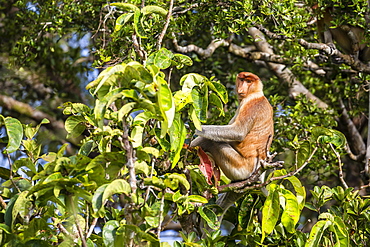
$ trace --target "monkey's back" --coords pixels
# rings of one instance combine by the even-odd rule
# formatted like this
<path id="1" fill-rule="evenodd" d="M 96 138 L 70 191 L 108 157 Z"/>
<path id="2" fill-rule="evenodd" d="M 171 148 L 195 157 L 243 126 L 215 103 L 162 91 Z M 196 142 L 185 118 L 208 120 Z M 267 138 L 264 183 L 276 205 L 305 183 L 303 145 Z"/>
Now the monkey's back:
<path id="1" fill-rule="evenodd" d="M 260 159 L 265 159 L 271 144 L 274 132 L 273 110 L 270 104 L 265 96 L 252 100 L 246 104 L 244 109 L 240 109 L 244 114 L 240 114 L 245 116 L 246 119 L 240 119 L 241 122 L 246 125 L 250 128 L 244 140 L 239 143 L 235 143 L 235 148 L 243 157 L 248 158 L 257 158 L 256 161 Z"/>

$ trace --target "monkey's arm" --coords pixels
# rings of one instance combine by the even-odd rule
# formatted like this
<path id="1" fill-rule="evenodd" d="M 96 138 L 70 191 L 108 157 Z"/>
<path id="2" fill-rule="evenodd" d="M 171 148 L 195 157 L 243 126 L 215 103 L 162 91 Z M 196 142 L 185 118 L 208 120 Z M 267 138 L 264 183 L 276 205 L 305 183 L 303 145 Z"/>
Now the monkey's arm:
<path id="1" fill-rule="evenodd" d="M 234 124 L 230 125 L 202 125 L 202 131 L 200 131 L 196 130 L 196 134 L 203 137 L 208 139 L 211 140 L 219 142 L 227 142 L 238 141 L 240 142 L 244 140 L 250 129 L 245 126 L 242 127 Z"/>

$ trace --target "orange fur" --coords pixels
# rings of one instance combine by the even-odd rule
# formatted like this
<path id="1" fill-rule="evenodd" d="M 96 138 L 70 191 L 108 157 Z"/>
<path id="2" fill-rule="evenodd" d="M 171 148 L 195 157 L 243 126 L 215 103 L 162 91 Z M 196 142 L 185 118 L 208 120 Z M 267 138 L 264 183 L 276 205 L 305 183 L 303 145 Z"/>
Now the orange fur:
<path id="1" fill-rule="evenodd" d="M 273 136 L 273 111 L 271 106 L 263 94 L 263 85 L 258 76 L 248 72 L 242 72 L 238 74 L 236 82 L 236 90 L 238 95 L 239 105 L 235 115 L 228 125 L 221 126 L 211 125 L 202 125 L 202 131 L 197 131 L 198 136 L 191 144 L 191 146 L 200 146 L 211 155 L 217 165 L 224 173 L 227 177 L 234 181 L 247 179 L 259 165 L 259 161 L 266 158 Z"/>

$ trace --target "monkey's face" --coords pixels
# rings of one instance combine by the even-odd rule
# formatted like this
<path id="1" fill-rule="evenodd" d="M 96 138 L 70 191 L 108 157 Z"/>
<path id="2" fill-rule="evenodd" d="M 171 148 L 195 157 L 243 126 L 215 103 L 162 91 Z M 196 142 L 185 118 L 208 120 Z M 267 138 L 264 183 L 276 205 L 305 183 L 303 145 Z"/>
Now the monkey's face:
<path id="1" fill-rule="evenodd" d="M 238 74 L 236 81 L 236 90 L 238 95 L 238 99 L 241 100 L 247 97 L 251 94 L 256 93 L 262 92 L 262 83 L 259 77 L 251 73 L 247 72 L 242 72 Z"/>

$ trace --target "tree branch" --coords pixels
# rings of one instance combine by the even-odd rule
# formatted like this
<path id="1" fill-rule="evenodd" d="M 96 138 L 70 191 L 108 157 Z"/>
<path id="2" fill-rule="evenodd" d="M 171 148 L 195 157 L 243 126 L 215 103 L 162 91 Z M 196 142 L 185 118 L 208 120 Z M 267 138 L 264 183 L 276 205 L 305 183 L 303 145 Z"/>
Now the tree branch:
<path id="1" fill-rule="evenodd" d="M 342 164 L 341 159 L 339 153 L 334 149 L 336 148 L 334 148 L 332 143 L 329 143 L 330 146 L 332 150 L 335 154 L 338 160 L 339 164 L 339 178 L 342 183 L 342 184 L 346 190 L 347 188 L 348 190 L 348 186 L 344 179 L 342 167 Z"/>
<path id="2" fill-rule="evenodd" d="M 134 151 L 131 143 L 129 139 L 129 129 L 125 120 L 124 119 L 123 124 L 124 133 L 121 140 L 123 148 L 126 150 L 127 162 L 127 167 L 129 171 L 129 183 L 131 187 L 132 191 L 132 193 L 136 193 L 137 185 L 136 175 L 135 170 L 135 162 Z"/>
<path id="3" fill-rule="evenodd" d="M 334 55 L 340 58 L 343 62 L 344 63 L 348 65 L 353 69 L 357 71 L 365 73 L 370 74 L 370 66 L 368 66 L 360 61 L 359 59 L 355 57 L 350 55 L 346 55 L 340 52 L 339 50 L 328 45 L 323 43 L 310 43 L 303 39 L 299 39 L 298 42 L 302 46 L 307 49 L 314 49 L 322 51 L 330 56 Z"/>
<path id="4" fill-rule="evenodd" d="M 354 148 L 357 154 L 355 155 L 354 156 L 351 150 L 348 145 L 347 150 L 350 157 L 350 158 L 354 158 L 354 160 L 358 160 L 362 159 L 365 154 L 365 152 L 366 146 L 361 135 L 354 124 L 349 115 L 343 103 L 342 99 L 339 99 L 339 103 L 342 110 L 340 118 L 342 124 L 343 123 L 348 131 L 348 138 L 350 138 Z M 339 122 L 339 119 L 336 120 Z"/>
<path id="5" fill-rule="evenodd" d="M 273 181 L 283 179 L 289 177 L 294 176 L 305 168 L 309 163 L 318 149 L 318 146 L 315 146 L 315 147 L 311 154 L 305 162 L 299 168 L 284 175 L 276 177 L 272 177 L 269 179 L 262 183 L 256 183 L 259 179 L 258 177 L 260 172 L 261 166 L 257 168 L 255 172 L 247 179 L 243 181 L 233 183 L 217 187 L 220 193 L 226 192 L 232 190 L 238 193 L 244 193 L 249 190 L 258 189 L 263 187 Z M 279 163 L 278 161 L 277 164 Z"/>
<path id="6" fill-rule="evenodd" d="M 205 59 L 211 56 L 215 51 L 215 50 L 221 46 L 228 46 L 230 45 L 230 41 L 223 39 L 216 39 L 211 41 L 211 42 L 206 49 L 204 49 L 192 44 L 191 45 L 183 46 L 178 45 L 178 41 L 174 35 L 173 43 L 175 47 L 175 48 L 178 52 L 185 53 L 195 52 L 196 53 L 204 59 Z"/>
<path id="7" fill-rule="evenodd" d="M 57 120 L 53 117 L 41 111 L 37 110 L 33 108 L 29 105 L 25 103 L 16 100 L 11 97 L 3 95 L 0 95 L 0 105 L 8 109 L 9 110 L 15 111 L 23 115 L 33 119 L 38 122 L 42 121 L 45 118 L 49 120 L 51 125 L 54 129 L 57 129 L 65 131 L 65 127 L 63 122 Z"/>
<path id="8" fill-rule="evenodd" d="M 162 42 L 169 25 L 172 14 L 174 0 L 170 0 L 170 4 L 166 19 L 166 21 L 163 29 L 158 39 L 157 46 L 158 51 L 161 48 Z"/>
<path id="9" fill-rule="evenodd" d="M 286 68 L 284 65 L 275 63 L 268 62 L 267 64 L 271 71 L 283 82 L 288 84 L 290 88 L 290 95 L 294 98 L 300 94 L 304 94 L 307 98 L 315 102 L 319 107 L 324 109 L 328 108 L 328 105 L 314 95 L 298 80 L 296 78 L 290 69 Z M 257 28 L 253 27 L 248 29 L 249 32 L 253 38 L 256 46 L 260 51 L 265 52 L 270 54 L 274 54 L 273 50 L 271 49 L 262 32 L 257 29 Z"/>

